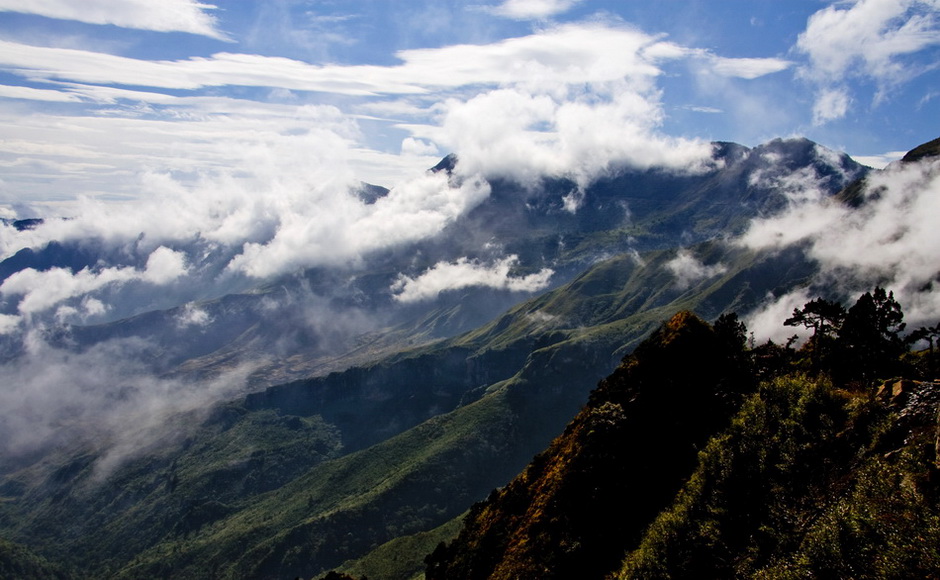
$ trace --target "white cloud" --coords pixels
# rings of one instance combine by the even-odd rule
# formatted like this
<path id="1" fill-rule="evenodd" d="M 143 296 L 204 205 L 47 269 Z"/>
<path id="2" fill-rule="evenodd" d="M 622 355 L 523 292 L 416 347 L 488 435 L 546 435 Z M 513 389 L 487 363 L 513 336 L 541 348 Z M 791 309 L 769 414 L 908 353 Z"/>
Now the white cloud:
<path id="1" fill-rule="evenodd" d="M 907 319 L 912 325 L 933 324 L 940 318 L 940 294 L 934 288 L 940 269 L 936 258 L 940 253 L 940 232 L 935 223 L 935 216 L 940 215 L 940 161 L 928 160 L 920 163 L 891 165 L 881 172 L 869 175 L 863 205 L 853 209 L 811 193 L 791 196 L 791 208 L 777 216 L 754 221 L 741 242 L 748 247 L 760 249 L 778 249 L 797 244 L 804 244 L 810 257 L 818 261 L 821 270 L 819 285 L 834 285 L 847 296 L 857 296 L 878 284 L 894 291 L 905 310 Z"/>
<path id="2" fill-rule="evenodd" d="M 61 102 L 81 102 L 80 96 L 76 94 L 68 92 L 19 86 L 0 85 L 0 98 L 31 100 L 32 101 Z"/>
<path id="3" fill-rule="evenodd" d="M 57 267 L 42 271 L 29 268 L 13 273 L 0 286 L 0 297 L 21 296 L 17 306 L 19 312 L 27 315 L 43 312 L 73 297 L 86 296 L 107 286 L 124 284 L 134 281 L 141 281 L 156 285 L 165 285 L 176 280 L 186 273 L 185 258 L 182 254 L 161 246 L 151 253 L 143 270 L 137 270 L 133 267 L 85 268 L 77 272 Z M 99 300 L 88 302 L 86 298 L 85 311 L 89 314 L 101 313 L 105 308 Z"/>
<path id="4" fill-rule="evenodd" d="M 758 341 L 772 340 L 779 344 L 784 344 L 792 335 L 803 336 L 807 335 L 804 328 L 784 326 L 783 322 L 792 316 L 794 309 L 799 309 L 815 297 L 810 295 L 809 290 L 805 288 L 800 288 L 778 297 L 768 294 L 759 307 L 745 316 L 743 320 L 749 330 Z"/>
<path id="5" fill-rule="evenodd" d="M 188 270 L 186 257 L 184 253 L 172 250 L 162 246 L 153 251 L 148 258 L 144 272 L 141 275 L 141 279 L 147 282 L 157 285 L 164 285 L 174 281 L 187 274 Z"/>
<path id="6" fill-rule="evenodd" d="M 505 0 L 500 5 L 492 7 L 486 7 L 487 11 L 499 16 L 516 20 L 523 20 L 544 19 L 567 11 L 583 0 Z"/>
<path id="7" fill-rule="evenodd" d="M 695 112 L 711 114 L 717 114 L 722 113 L 725 111 L 719 108 L 706 106 L 689 106 L 684 108 Z"/>
<path id="8" fill-rule="evenodd" d="M 193 303 L 189 303 L 184 306 L 179 315 L 176 323 L 179 328 L 185 328 L 193 326 L 202 327 L 206 327 L 212 322 L 212 318 L 207 311 Z"/>
<path id="9" fill-rule="evenodd" d="M 31 80 L 67 80 L 80 83 L 106 85 L 128 85 L 167 89 L 192 90 L 216 86 L 252 86 L 353 95 L 427 94 L 431 87 L 458 87 L 478 84 L 527 83 L 574 84 L 615 80 L 626 76 L 660 74 L 652 61 L 682 56 L 661 51 L 659 38 L 630 29 L 598 24 L 570 24 L 556 27 L 530 35 L 482 45 L 454 45 L 431 49 L 411 49 L 395 53 L 403 64 L 391 66 L 359 65 L 316 65 L 292 59 L 249 54 L 217 53 L 211 56 L 171 61 L 150 61 L 76 49 L 35 46 L 0 40 L 0 67 Z M 612 52 L 619 58 L 610 59 Z"/>
<path id="10" fill-rule="evenodd" d="M 754 79 L 788 69 L 793 63 L 789 61 L 777 58 L 730 58 L 711 55 L 710 58 L 712 69 L 715 73 L 722 76 L 735 77 L 746 79 Z"/>
<path id="11" fill-rule="evenodd" d="M 280 57 L 225 53 L 179 60 L 149 61 L 83 50 L 32 46 L 0 40 L 0 68 L 35 82 L 55 83 L 61 90 L 12 87 L 10 92 L 36 98 L 36 112 L 25 117 L 19 109 L 0 116 L 10 143 L 25 144 L 0 156 L 0 165 L 20 168 L 9 177 L 20 197 L 35 199 L 55 188 L 88 195 L 135 196 L 134 176 L 148 170 L 192 172 L 237 164 L 241 147 L 279 146 L 303 132 L 334 133 L 341 141 L 327 135 L 359 178 L 385 186 L 424 169 L 420 165 L 439 148 L 460 153 L 464 172 L 475 175 L 485 164 L 488 172 L 526 179 L 534 174 L 571 175 L 582 184 L 620 164 L 642 167 L 663 163 L 680 169 L 703 162 L 710 153 L 706 142 L 666 137 L 659 130 L 665 118 L 658 83 L 662 63 L 691 58 L 704 62 L 720 74 L 751 78 L 781 69 L 788 63 L 778 59 L 729 59 L 682 47 L 621 24 L 594 22 L 551 26 L 529 35 L 485 44 L 399 51 L 400 65 L 318 65 Z M 312 100 L 311 91 L 366 98 L 355 105 L 360 111 L 412 117 L 417 123 L 395 125 L 395 129 L 412 133 L 401 140 L 401 155 L 384 153 L 362 143 L 365 138 L 353 116 L 337 107 L 269 103 L 204 95 L 200 91 L 222 86 L 264 87 L 268 93 L 289 91 L 299 104 Z M 55 114 L 37 103 L 59 99 L 69 107 Z M 75 150 L 29 151 L 36 142 Z M 164 90 L 191 90 L 191 96 L 165 95 Z"/>
<path id="12" fill-rule="evenodd" d="M 813 108 L 813 124 L 817 126 L 824 124 L 830 121 L 843 118 L 847 113 L 851 100 L 847 89 L 843 87 L 836 88 L 825 88 L 818 91 Z"/>
<path id="13" fill-rule="evenodd" d="M 83 444 L 100 453 L 96 469 L 102 477 L 122 461 L 159 443 L 164 444 L 186 434 L 180 423 L 172 420 L 179 413 L 201 413 L 217 400 L 237 396 L 246 390 L 247 377 L 253 366 L 245 365 L 212 379 L 198 382 L 158 378 L 141 362 L 152 355 L 151 345 L 138 340 L 108 341 L 78 352 L 52 347 L 43 340 L 39 331 L 32 331 L 25 338 L 24 345 L 27 355 L 0 365 L 0 437 L 0 456 L 36 451 L 50 444 Z"/>
<path id="14" fill-rule="evenodd" d="M 19 327 L 22 321 L 21 317 L 16 315 L 0 314 L 0 336 L 14 333 Z"/>
<path id="15" fill-rule="evenodd" d="M 439 149 L 432 143 L 420 139 L 416 139 L 412 137 L 408 137 L 402 140 L 401 151 L 402 155 L 425 156 L 436 156 L 440 155 Z"/>
<path id="16" fill-rule="evenodd" d="M 228 266 L 229 271 L 262 278 L 302 268 L 320 265 L 342 265 L 355 262 L 365 254 L 379 249 L 426 238 L 437 233 L 459 216 L 479 203 L 489 195 L 489 185 L 483 180 L 467 179 L 459 187 L 449 183 L 447 175 L 442 173 L 428 173 L 421 177 L 399 185 L 373 204 L 365 205 L 349 194 L 312 196 L 300 201 L 299 212 L 280 212 L 275 235 L 265 242 L 248 242 Z M 310 219 L 320 215 L 322 219 Z"/>
<path id="17" fill-rule="evenodd" d="M 855 78 L 873 81 L 878 88 L 876 101 L 884 97 L 893 86 L 906 81 L 924 71 L 905 63 L 904 57 L 940 44 L 940 22 L 936 19 L 940 4 L 935 0 L 860 0 L 849 2 L 836 2 L 809 17 L 806 30 L 799 36 L 795 49 L 809 57 L 809 66 L 802 69 L 801 75 L 820 86 L 814 116 L 815 122 L 822 123 L 843 117 L 846 113 L 850 102 L 846 81 Z"/>
<path id="18" fill-rule="evenodd" d="M 517 292 L 534 292 L 547 287 L 554 272 L 548 268 L 525 276 L 512 276 L 511 271 L 518 263 L 518 256 L 511 255 L 488 266 L 464 257 L 452 263 L 441 262 L 414 278 L 401 275 L 391 289 L 396 300 L 403 302 L 414 302 L 436 298 L 442 292 L 476 286 L 480 286 Z"/>
<path id="19" fill-rule="evenodd" d="M 893 162 L 901 159 L 907 152 L 905 151 L 890 151 L 881 154 L 871 155 L 852 155 L 853 159 L 862 164 L 877 169 L 882 169 Z"/>
<path id="20" fill-rule="evenodd" d="M 161 0 L 157 2 L 149 0 L 84 0 L 77 2 L 66 0 L 31 0 L 27 2 L 15 0 L 0 0 L 0 11 L 9 11 L 35 14 L 51 18 L 73 20 L 94 24 L 110 24 L 122 27 L 167 32 L 177 31 L 206 36 L 226 41 L 226 35 L 217 29 L 215 19 L 208 11 L 217 7 L 188 0 Z"/>
<path id="21" fill-rule="evenodd" d="M 684 248 L 679 250 L 674 258 L 665 264 L 665 267 L 672 273 L 675 278 L 675 284 L 681 290 L 686 289 L 696 282 L 709 279 L 727 272 L 727 268 L 724 264 L 718 263 L 710 265 L 705 265 L 700 261 L 687 249 Z"/>
<path id="22" fill-rule="evenodd" d="M 428 128 L 427 136 L 451 150 L 459 152 L 459 171 L 511 177 L 527 184 L 544 175 L 572 177 L 583 188 L 595 178 L 624 166 L 643 168 L 654 166 L 695 171 L 704 168 L 710 161 L 711 145 L 705 141 L 670 138 L 656 132 L 664 115 L 655 90 L 643 91 L 642 78 L 635 82 L 608 83 L 590 98 L 565 98 L 519 88 L 490 91 L 467 101 L 449 101 L 440 128 Z"/>

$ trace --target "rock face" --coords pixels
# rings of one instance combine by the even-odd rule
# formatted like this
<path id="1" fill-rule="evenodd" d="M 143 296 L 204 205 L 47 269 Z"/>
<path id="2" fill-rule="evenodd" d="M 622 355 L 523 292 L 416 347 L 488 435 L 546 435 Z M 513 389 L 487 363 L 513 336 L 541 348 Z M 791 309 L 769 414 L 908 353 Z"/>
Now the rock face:
<path id="1" fill-rule="evenodd" d="M 752 388 L 734 364 L 734 348 L 722 342 L 710 326 L 687 311 L 676 315 L 624 360 L 620 367 L 594 391 L 588 404 L 544 453 L 537 456 L 526 470 L 511 483 L 471 509 L 461 535 L 449 545 L 442 545 L 428 558 L 428 580 L 452 578 L 602 578 L 619 567 L 625 545 L 635 544 L 648 524 L 671 499 L 694 468 L 698 447 L 727 422 L 738 394 Z"/>

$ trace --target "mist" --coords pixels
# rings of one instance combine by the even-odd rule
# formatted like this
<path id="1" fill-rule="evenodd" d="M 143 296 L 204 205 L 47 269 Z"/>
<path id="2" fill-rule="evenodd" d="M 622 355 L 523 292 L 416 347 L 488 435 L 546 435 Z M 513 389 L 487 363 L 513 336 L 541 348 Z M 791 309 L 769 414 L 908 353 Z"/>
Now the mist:
<path id="1" fill-rule="evenodd" d="M 782 327 L 782 321 L 796 308 L 828 289 L 828 298 L 846 301 L 850 305 L 862 294 L 877 285 L 892 291 L 903 308 L 909 330 L 940 322 L 940 295 L 935 291 L 940 279 L 940 264 L 937 259 L 937 250 L 940 246 L 940 231 L 936 226 L 936 216 L 940 215 L 940 161 L 928 158 L 914 163 L 897 162 L 867 176 L 859 207 L 852 207 L 821 195 L 812 180 L 791 183 L 792 191 L 788 208 L 777 216 L 754 220 L 738 243 L 751 249 L 775 251 L 796 245 L 805 248 L 807 255 L 819 264 L 818 274 L 806 287 L 787 295 L 769 298 L 766 306 L 748 316 L 748 326 L 758 337 L 779 339 L 785 334 L 793 334 L 793 328 Z"/>
<path id="2" fill-rule="evenodd" d="M 109 472 L 123 461 L 148 449 L 158 441 L 166 443 L 186 434 L 185 430 L 172 419 L 179 414 L 196 412 L 197 417 L 206 414 L 214 402 L 245 393 L 248 375 L 258 363 L 244 363 L 203 382 L 155 376 L 145 362 L 153 353 L 154 345 L 137 338 L 107 341 L 80 352 L 51 346 L 35 329 L 25 338 L 25 354 L 0 366 L 0 381 L 5 386 L 0 392 L 0 455 L 9 459 L 57 447 L 86 449 L 98 454 L 96 469 L 102 474 Z"/>

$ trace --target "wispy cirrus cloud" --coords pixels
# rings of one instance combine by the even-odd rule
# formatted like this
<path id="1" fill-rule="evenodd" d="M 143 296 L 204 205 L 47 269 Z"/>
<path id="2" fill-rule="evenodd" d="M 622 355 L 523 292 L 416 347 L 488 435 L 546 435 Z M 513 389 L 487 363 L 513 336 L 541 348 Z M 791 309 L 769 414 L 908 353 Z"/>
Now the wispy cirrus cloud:
<path id="1" fill-rule="evenodd" d="M 117 2 L 106 0 L 84 0 L 80 2 L 72 2 L 68 0 L 34 0 L 27 2 L 12 0 L 0 0 L 0 11 L 8 11 L 34 14 L 56 19 L 73 20 L 93 24 L 108 24 L 122 27 L 163 32 L 182 32 L 210 37 L 220 40 L 228 40 L 227 35 L 218 29 L 216 19 L 210 12 L 217 7 L 190 0 L 163 0 L 156 2 L 145 0 L 124 0 Z"/>

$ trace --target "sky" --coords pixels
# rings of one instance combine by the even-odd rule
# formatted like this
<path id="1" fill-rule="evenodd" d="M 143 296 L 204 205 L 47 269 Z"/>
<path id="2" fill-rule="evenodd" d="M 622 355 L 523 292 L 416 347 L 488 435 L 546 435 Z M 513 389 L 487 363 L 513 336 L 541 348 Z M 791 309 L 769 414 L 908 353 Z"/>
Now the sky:
<path id="1" fill-rule="evenodd" d="M 934 0 L 785 1 L 769 0 L 715 2 L 680 0 L 660 2 L 573 0 L 258 1 L 128 0 L 0 0 L 0 217 L 71 216 L 88 200 L 120 203 L 158 196 L 153 183 L 164 179 L 189 190 L 208 180 L 244 180 L 297 167 L 323 169 L 315 179 L 351 183 L 361 180 L 392 187 L 413 179 L 447 153 L 459 153 L 468 172 L 563 173 L 586 182 L 611 162 L 681 164 L 700 154 L 704 142 L 721 139 L 753 146 L 775 137 L 801 135 L 879 167 L 920 143 L 936 138 L 940 71 L 940 2 Z"/>

